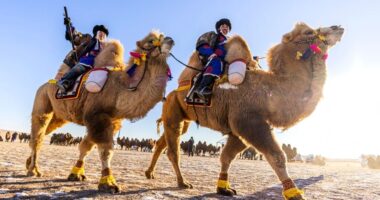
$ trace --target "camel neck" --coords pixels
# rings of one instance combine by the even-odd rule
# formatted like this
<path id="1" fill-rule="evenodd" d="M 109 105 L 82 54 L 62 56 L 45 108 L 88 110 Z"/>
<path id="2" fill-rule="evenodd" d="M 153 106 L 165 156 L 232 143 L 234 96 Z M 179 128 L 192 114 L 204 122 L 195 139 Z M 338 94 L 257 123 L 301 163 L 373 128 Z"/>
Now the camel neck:
<path id="1" fill-rule="evenodd" d="M 273 88 L 272 95 L 269 99 L 269 107 L 271 115 L 270 120 L 274 126 L 286 128 L 291 126 L 302 119 L 310 115 L 314 110 L 322 95 L 322 91 L 326 76 L 326 68 L 324 60 L 323 60 L 317 56 L 311 56 L 308 60 L 296 62 L 291 61 L 287 63 L 285 60 L 276 60 L 284 65 L 279 66 L 277 64 L 276 73 L 271 74 L 273 79 L 277 80 L 272 87 Z"/>
<path id="2" fill-rule="evenodd" d="M 147 60 L 147 62 L 138 67 L 142 70 L 147 67 L 145 74 L 138 87 L 135 91 L 128 91 L 126 87 L 121 95 L 119 95 L 119 99 L 117 103 L 119 108 L 120 114 L 123 117 L 132 120 L 136 120 L 141 118 L 145 116 L 147 112 L 155 106 L 163 97 L 163 93 L 166 86 L 167 76 L 167 70 L 168 66 L 166 62 L 166 58 L 151 58 Z M 129 99 L 129 101 L 123 101 L 123 99 Z M 133 105 L 129 103 L 133 101 Z"/>

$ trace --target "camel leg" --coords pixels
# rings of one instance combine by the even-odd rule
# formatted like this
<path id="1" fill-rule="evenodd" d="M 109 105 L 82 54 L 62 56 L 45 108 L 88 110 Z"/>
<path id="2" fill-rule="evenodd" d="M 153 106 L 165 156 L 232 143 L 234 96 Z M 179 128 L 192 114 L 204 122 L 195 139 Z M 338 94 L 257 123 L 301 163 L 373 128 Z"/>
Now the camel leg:
<path id="1" fill-rule="evenodd" d="M 180 158 L 179 151 L 179 147 L 181 131 L 182 130 L 181 123 L 178 123 L 170 121 L 164 121 L 165 135 L 165 137 L 167 145 L 167 155 L 172 164 L 174 170 L 176 174 L 177 178 L 178 187 L 183 188 L 192 188 L 193 186 L 184 179 L 181 173 L 179 165 Z"/>
<path id="2" fill-rule="evenodd" d="M 50 120 L 49 124 L 46 129 L 45 135 L 48 135 L 49 134 L 58 128 L 63 126 L 63 125 L 67 123 L 68 122 L 62 119 L 57 118 L 56 115 L 53 115 L 52 119 Z"/>
<path id="3" fill-rule="evenodd" d="M 84 181 L 86 178 L 84 170 L 84 161 L 86 156 L 90 153 L 93 148 L 95 144 L 87 137 L 89 136 L 85 136 L 83 140 L 80 142 L 79 147 L 80 154 L 79 157 L 68 178 L 69 181 Z"/>
<path id="4" fill-rule="evenodd" d="M 85 124 L 87 128 L 88 134 L 88 138 L 97 145 L 102 168 L 101 172 L 102 176 L 99 182 L 98 186 L 98 190 L 102 192 L 118 193 L 120 190 L 116 183 L 115 179 L 112 174 L 111 167 L 111 161 L 113 153 L 113 136 L 115 132 L 119 130 L 121 126 L 121 120 L 112 121 L 109 115 L 98 110 L 94 110 L 93 112 L 86 114 L 85 119 Z"/>
<path id="5" fill-rule="evenodd" d="M 283 186 L 283 194 L 285 199 L 290 199 L 295 200 L 304 199 L 302 191 L 298 189 L 292 179 L 289 177 L 286 166 L 286 157 L 280 146 L 276 140 L 274 135 L 270 126 L 265 120 L 258 118 L 244 118 L 244 120 L 240 119 L 233 124 L 233 131 L 237 130 L 236 132 L 249 143 L 262 153 L 263 153 L 272 168 L 281 182 Z"/>
<path id="6" fill-rule="evenodd" d="M 106 144 L 102 143 L 98 144 L 97 143 L 100 158 L 102 166 L 101 177 L 98 187 L 99 191 L 104 192 L 116 193 L 120 192 L 120 189 L 115 180 L 112 174 L 111 167 L 111 161 L 113 154 L 113 144 L 111 143 Z"/>
<path id="7" fill-rule="evenodd" d="M 159 139 L 156 143 L 155 146 L 155 150 L 153 155 L 152 158 L 149 168 L 145 171 L 145 174 L 148 179 L 154 179 L 154 173 L 156 165 L 157 162 L 164 149 L 165 149 L 167 145 L 166 146 L 165 136 L 165 132 Z"/>
<path id="8" fill-rule="evenodd" d="M 27 176 L 35 176 L 39 177 L 43 175 L 39 172 L 38 165 L 39 150 L 40 150 L 45 135 L 46 129 L 52 118 L 53 114 L 51 105 L 48 98 L 44 92 L 44 90 L 38 90 L 36 96 L 32 113 L 32 118 L 31 123 L 32 121 L 31 132 L 31 137 L 29 145 L 31 149 L 31 153 L 30 157 L 26 160 Z"/>
<path id="9" fill-rule="evenodd" d="M 26 163 L 26 167 L 28 171 L 26 176 L 35 176 L 39 177 L 43 175 L 39 172 L 38 166 L 38 162 L 39 152 L 41 148 L 43 141 L 45 133 L 46 128 L 48 123 L 51 118 L 52 114 L 46 114 L 44 115 L 32 115 L 32 124 L 31 137 L 29 145 L 31 149 L 31 154 L 29 158 L 27 159 Z"/>
<path id="10" fill-rule="evenodd" d="M 219 179 L 217 183 L 217 193 L 223 195 L 227 196 L 231 196 L 236 195 L 236 190 L 232 189 L 230 186 L 228 179 L 228 171 L 230 167 L 231 162 L 235 159 L 237 154 L 238 154 L 246 148 L 246 145 L 237 137 L 233 135 L 230 135 L 227 140 L 226 144 L 223 149 L 220 157 L 221 167 L 221 171 L 219 175 Z"/>

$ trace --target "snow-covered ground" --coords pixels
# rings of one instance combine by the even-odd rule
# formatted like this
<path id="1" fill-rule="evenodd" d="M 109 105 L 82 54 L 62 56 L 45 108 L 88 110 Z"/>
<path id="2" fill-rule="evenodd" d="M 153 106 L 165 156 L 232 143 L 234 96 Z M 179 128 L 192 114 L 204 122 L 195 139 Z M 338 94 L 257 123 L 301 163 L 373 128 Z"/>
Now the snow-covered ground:
<path id="1" fill-rule="evenodd" d="M 215 194 L 215 186 L 220 167 L 218 158 L 202 157 L 192 157 L 182 156 L 181 162 L 182 172 L 189 182 L 193 184 L 194 189 L 177 189 L 176 178 L 166 155 L 162 155 L 157 165 L 156 179 L 152 180 L 146 179 L 144 173 L 148 166 L 152 154 L 133 151 L 115 150 L 112 163 L 114 175 L 122 190 L 121 193 L 114 195 L 97 193 L 97 184 L 100 177 L 100 164 L 96 149 L 88 156 L 85 168 L 88 180 L 84 182 L 69 182 L 65 180 L 78 156 L 77 147 L 68 147 L 43 144 L 39 165 L 44 177 L 38 178 L 26 177 L 25 161 L 30 152 L 28 144 L 24 143 L 12 143 L 0 142 L 0 198 L 28 199 L 32 198 L 45 199 L 136 199 L 149 200 L 162 199 L 230 199 Z M 348 162 L 327 161 L 326 166 L 317 166 L 309 164 L 295 163 L 288 163 L 288 171 L 298 185 L 303 188 L 308 199 L 366 199 L 371 200 L 380 199 L 380 170 L 373 170 L 361 167 L 360 162 L 346 161 Z M 274 173 L 269 166 L 266 161 L 234 160 L 229 174 L 232 187 L 236 189 L 238 193 L 235 199 L 281 199 L 281 192 L 282 188 Z"/>

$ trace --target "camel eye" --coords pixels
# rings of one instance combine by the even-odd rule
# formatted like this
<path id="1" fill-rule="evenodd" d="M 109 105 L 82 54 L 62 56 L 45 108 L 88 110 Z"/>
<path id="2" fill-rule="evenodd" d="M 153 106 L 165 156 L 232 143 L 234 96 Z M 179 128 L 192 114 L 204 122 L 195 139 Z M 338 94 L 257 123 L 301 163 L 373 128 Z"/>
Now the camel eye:
<path id="1" fill-rule="evenodd" d="M 306 31 L 305 34 L 306 35 L 313 35 L 314 33 L 314 31 L 312 30 L 308 30 L 310 31 Z"/>

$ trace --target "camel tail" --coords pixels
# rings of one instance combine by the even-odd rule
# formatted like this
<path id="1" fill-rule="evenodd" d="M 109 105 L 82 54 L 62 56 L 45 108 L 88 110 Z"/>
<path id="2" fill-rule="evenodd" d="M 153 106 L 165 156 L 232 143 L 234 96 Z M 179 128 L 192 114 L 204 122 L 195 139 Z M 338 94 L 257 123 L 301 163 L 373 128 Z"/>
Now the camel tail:
<path id="1" fill-rule="evenodd" d="M 160 127 L 162 124 L 163 123 L 162 118 L 160 118 L 156 120 L 157 126 L 157 134 L 160 136 L 161 135 L 160 131 Z"/>

